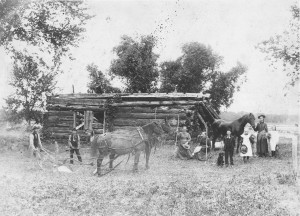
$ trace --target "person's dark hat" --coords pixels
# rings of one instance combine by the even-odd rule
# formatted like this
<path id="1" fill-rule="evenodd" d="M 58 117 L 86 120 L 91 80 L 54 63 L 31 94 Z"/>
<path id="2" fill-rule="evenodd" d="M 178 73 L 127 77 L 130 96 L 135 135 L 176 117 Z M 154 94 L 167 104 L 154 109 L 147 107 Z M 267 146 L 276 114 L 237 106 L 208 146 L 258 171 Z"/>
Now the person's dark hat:
<path id="1" fill-rule="evenodd" d="M 263 114 L 259 114 L 261 115 L 258 115 L 258 118 L 262 117 L 265 118 L 267 117 Z"/>

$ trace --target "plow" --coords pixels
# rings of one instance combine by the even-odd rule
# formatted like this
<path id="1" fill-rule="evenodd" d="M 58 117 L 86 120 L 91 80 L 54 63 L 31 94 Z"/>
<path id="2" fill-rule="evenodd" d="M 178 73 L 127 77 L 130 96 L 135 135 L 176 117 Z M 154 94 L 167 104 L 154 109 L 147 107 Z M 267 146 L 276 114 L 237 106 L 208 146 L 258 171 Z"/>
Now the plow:
<path id="1" fill-rule="evenodd" d="M 44 171 L 55 170 L 59 172 L 69 173 L 73 173 L 76 171 L 67 163 L 71 160 L 69 156 L 60 157 L 65 152 L 61 152 L 59 153 L 57 149 L 55 152 L 49 150 L 44 147 L 39 151 L 35 151 L 36 157 L 35 156 L 35 161 L 37 165 L 40 169 Z M 76 165 L 91 166 L 91 167 L 95 166 L 94 160 L 98 159 L 96 158 L 98 157 L 92 157 L 84 159 L 86 160 L 87 162 L 84 162 L 80 161 L 76 158 L 71 159 L 76 162 L 73 166 Z M 125 157 L 113 167 L 101 175 L 102 176 L 103 176 L 111 172 L 117 168 L 120 164 L 124 162 L 126 158 L 128 163 L 131 154 L 128 154 L 128 158 L 126 157 Z M 101 167 L 106 167 L 109 165 L 110 161 L 106 162 L 106 163 L 101 165 Z M 111 160 L 115 161 L 121 155 L 117 155 Z M 97 172 L 96 168 L 93 172 L 94 176 Z M 66 153 L 70 150 L 65 150 Z"/>

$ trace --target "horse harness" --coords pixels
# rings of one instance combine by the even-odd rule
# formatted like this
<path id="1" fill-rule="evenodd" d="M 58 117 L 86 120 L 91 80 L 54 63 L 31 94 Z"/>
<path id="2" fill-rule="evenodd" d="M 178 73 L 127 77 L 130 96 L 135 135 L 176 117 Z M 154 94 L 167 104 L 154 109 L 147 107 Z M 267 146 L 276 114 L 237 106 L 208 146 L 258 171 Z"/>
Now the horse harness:
<path id="1" fill-rule="evenodd" d="M 104 141 L 105 145 L 103 146 L 99 146 L 99 149 L 106 149 L 108 151 L 116 150 L 120 150 L 133 149 L 134 151 L 134 148 L 148 140 L 144 139 L 142 132 L 143 132 L 143 128 L 139 127 L 135 129 L 138 131 L 139 136 L 141 139 L 141 141 L 137 143 L 130 147 L 124 148 L 112 148 L 110 144 L 108 143 L 107 142 L 105 138 Z M 106 135 L 107 134 L 103 134 L 104 138 Z M 131 141 L 132 143 L 132 140 Z"/>

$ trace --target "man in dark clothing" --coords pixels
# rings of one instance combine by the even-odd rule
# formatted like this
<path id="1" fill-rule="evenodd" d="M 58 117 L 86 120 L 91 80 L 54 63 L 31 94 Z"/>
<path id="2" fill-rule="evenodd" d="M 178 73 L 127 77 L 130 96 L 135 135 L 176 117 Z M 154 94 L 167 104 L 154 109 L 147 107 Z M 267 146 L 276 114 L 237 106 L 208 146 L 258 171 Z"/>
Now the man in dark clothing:
<path id="1" fill-rule="evenodd" d="M 79 150 L 80 148 L 80 137 L 77 133 L 77 129 L 75 127 L 72 131 L 72 133 L 69 137 L 68 143 L 70 148 L 70 163 L 73 164 L 73 156 L 74 152 L 75 152 L 79 161 L 82 162 L 82 161 Z"/>
<path id="2" fill-rule="evenodd" d="M 233 136 L 231 136 L 231 131 L 229 130 L 227 130 L 227 134 L 225 138 L 224 136 L 224 142 L 225 158 L 225 164 L 227 168 L 228 166 L 228 155 L 230 158 L 230 165 L 233 165 L 233 155 L 235 144 L 235 137 Z"/>
<path id="3" fill-rule="evenodd" d="M 268 140 L 267 135 L 268 129 L 267 125 L 264 121 L 265 117 L 266 116 L 262 114 L 258 116 L 259 120 L 259 122 L 257 125 L 254 129 L 256 131 L 258 131 L 257 138 L 257 153 L 259 157 L 266 156 L 267 156 L 269 150 L 268 149 Z"/>
<path id="4" fill-rule="evenodd" d="M 41 143 L 40 136 L 38 132 L 39 128 L 36 126 L 33 127 L 33 132 L 31 133 L 29 137 L 30 139 L 30 143 L 29 148 L 31 153 L 29 153 L 35 157 L 37 156 L 37 152 L 40 151 L 42 151 L 43 147 Z"/>

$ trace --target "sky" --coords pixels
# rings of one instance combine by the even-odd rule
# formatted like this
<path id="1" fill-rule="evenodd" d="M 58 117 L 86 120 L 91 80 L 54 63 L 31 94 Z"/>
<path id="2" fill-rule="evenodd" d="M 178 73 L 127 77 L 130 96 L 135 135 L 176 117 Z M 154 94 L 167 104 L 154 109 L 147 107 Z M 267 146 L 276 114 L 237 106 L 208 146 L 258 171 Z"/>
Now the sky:
<path id="1" fill-rule="evenodd" d="M 166 1 L 126 0 L 94 1 L 88 0 L 87 5 L 95 16 L 87 24 L 83 39 L 77 48 L 71 50 L 73 56 L 76 60 L 72 61 L 64 60 L 62 67 L 64 73 L 59 77 L 57 93 L 71 93 L 73 84 L 76 92 L 87 92 L 88 74 L 85 69 L 88 64 L 94 63 L 105 73 L 107 73 L 111 62 L 115 56 L 112 51 L 115 46 L 119 44 L 122 34 L 137 38 L 142 35 L 153 34 L 158 38 L 158 45 L 155 51 L 160 56 L 158 62 L 169 60 L 174 60 L 181 55 L 181 48 L 184 43 L 191 42 L 198 42 L 211 46 L 214 51 L 224 57 L 224 63 L 221 67 L 221 71 L 229 71 L 238 61 L 248 66 L 247 77 L 247 82 L 242 86 L 240 91 L 234 94 L 234 103 L 225 110 L 238 112 L 243 111 L 257 113 L 298 114 L 299 106 L 298 102 L 299 88 L 284 89 L 286 77 L 283 71 L 273 71 L 265 60 L 263 54 L 255 48 L 258 43 L 284 31 L 288 26 L 290 15 L 290 6 L 296 1 L 288 0 L 183 0 Z M 4 104 L 3 97 L 7 97 L 12 91 L 8 84 L 11 65 L 9 59 L 0 48 L 0 105 Z M 121 86 L 120 80 L 113 80 L 113 85 Z"/>

